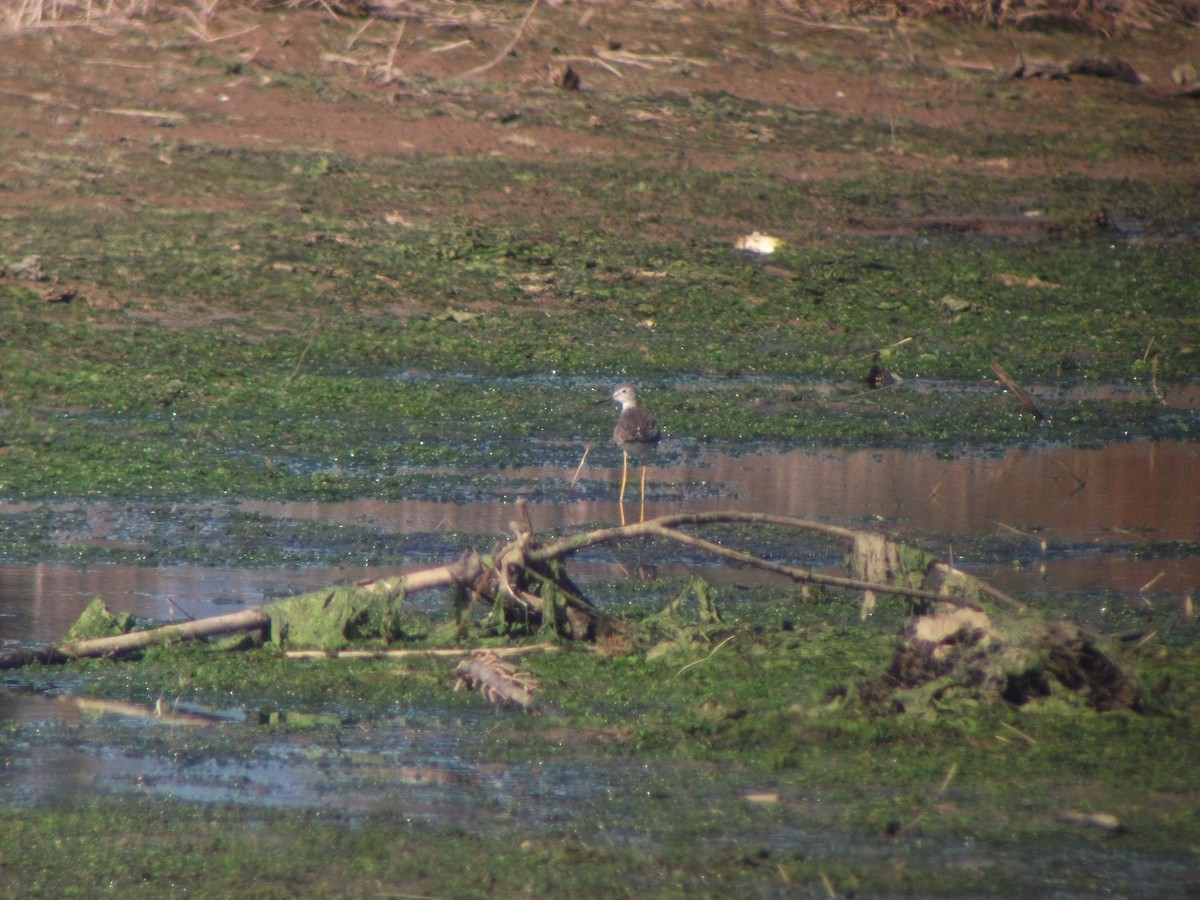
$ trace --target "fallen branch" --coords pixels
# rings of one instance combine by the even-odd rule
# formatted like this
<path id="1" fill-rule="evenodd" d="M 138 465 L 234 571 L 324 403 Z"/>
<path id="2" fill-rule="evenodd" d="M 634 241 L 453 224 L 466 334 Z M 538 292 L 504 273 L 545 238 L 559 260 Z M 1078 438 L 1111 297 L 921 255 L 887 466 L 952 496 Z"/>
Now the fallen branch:
<path id="1" fill-rule="evenodd" d="M 401 20 L 398 27 L 397 32 L 391 45 L 384 68 L 383 80 L 390 82 L 394 79 L 394 66 L 395 56 L 405 31 L 407 21 Z"/>
<path id="2" fill-rule="evenodd" d="M 811 531 L 845 540 L 856 540 L 863 532 L 812 520 L 765 514 L 733 512 L 667 515 L 636 524 L 597 530 L 565 538 L 547 545 L 530 549 L 526 557 L 533 562 L 543 562 L 564 557 L 586 547 L 617 542 L 632 538 L 660 537 L 688 545 L 720 557 L 779 574 L 796 581 L 860 591 L 903 596 L 919 600 L 941 601 L 969 605 L 969 601 L 950 597 L 940 592 L 902 585 L 818 573 L 810 569 L 770 561 L 744 551 L 711 542 L 679 530 L 683 525 L 740 524 L 757 524 Z M 980 589 L 1002 602 L 1020 606 L 1018 602 L 982 582 L 978 582 Z"/>
<path id="3" fill-rule="evenodd" d="M 452 658 L 468 656 L 480 652 L 479 648 L 414 648 L 410 649 L 324 651 L 320 650 L 294 650 L 286 651 L 285 656 L 292 659 L 393 659 L 419 657 Z M 512 657 L 542 652 L 558 652 L 562 648 L 555 644 L 536 644 L 488 648 L 488 651 L 499 657 Z"/>
<path id="4" fill-rule="evenodd" d="M 628 65 L 645 69 L 651 69 L 659 65 L 669 65 L 684 63 L 701 67 L 705 67 L 709 64 L 699 59 L 679 56 L 639 54 L 623 50 L 599 50 L 595 55 L 600 59 L 611 63 Z"/>
<path id="5" fill-rule="evenodd" d="M 120 116 L 151 119 L 175 122 L 182 122 L 187 118 L 185 113 L 166 110 L 158 110 L 127 108 L 97 108 L 96 112 Z"/>
<path id="6" fill-rule="evenodd" d="M 225 718 L 217 715 L 199 712 L 181 712 L 171 707 L 160 698 L 153 706 L 137 703 L 73 697 L 68 695 L 63 699 L 72 704 L 84 714 L 103 718 L 109 716 L 147 720 L 153 720 L 174 725 L 201 726 L 210 726 L 229 721 Z"/>
<path id="7" fill-rule="evenodd" d="M 48 664 L 65 662 L 72 659 L 121 656 L 155 645 L 202 639 L 221 634 L 250 630 L 269 629 L 271 618 L 262 608 L 254 607 L 240 612 L 142 631 L 135 631 L 110 637 L 68 642 L 60 645 L 31 650 L 13 650 L 0 654 L 0 670 L 16 668 L 35 662 Z"/>
<path id="8" fill-rule="evenodd" d="M 911 553 L 880 535 L 793 517 L 737 512 L 666 515 L 640 523 L 595 530 L 540 544 L 535 541 L 529 519 L 487 557 L 468 550 L 454 563 L 351 586 L 327 588 L 233 614 L 110 637 L 74 641 L 36 650 L 14 650 L 0 655 L 0 669 L 86 657 L 125 655 L 152 645 L 197 639 L 242 630 L 267 631 L 275 643 L 294 642 L 311 649 L 290 652 L 294 658 L 318 658 L 340 650 L 344 644 L 365 639 L 391 640 L 404 637 L 398 610 L 404 597 L 431 588 L 457 588 L 478 602 L 491 605 L 494 626 L 506 633 L 534 634 L 548 625 L 559 638 L 590 642 L 612 638 L 637 639 L 638 626 L 593 606 L 571 582 L 561 560 L 586 547 L 650 538 L 670 540 L 717 557 L 772 572 L 796 581 L 864 592 L 864 615 L 875 594 L 896 595 L 927 603 L 940 602 L 966 609 L 978 609 L 973 598 L 983 593 L 1019 609 L 1021 604 L 996 589 L 916 550 Z M 761 525 L 804 530 L 850 542 L 851 577 L 819 573 L 808 568 L 777 562 L 688 533 L 682 527 L 721 524 Z M 350 651 L 346 657 L 371 658 L 410 655 L 461 655 L 467 651 L 452 649 Z M 532 652 L 530 647 L 516 647 L 508 653 Z"/>

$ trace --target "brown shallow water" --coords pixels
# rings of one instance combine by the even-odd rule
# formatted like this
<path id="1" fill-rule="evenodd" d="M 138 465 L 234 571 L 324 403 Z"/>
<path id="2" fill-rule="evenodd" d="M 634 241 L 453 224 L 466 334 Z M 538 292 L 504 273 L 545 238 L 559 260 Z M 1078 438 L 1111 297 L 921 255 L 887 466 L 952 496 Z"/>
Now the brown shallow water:
<path id="1" fill-rule="evenodd" d="M 880 529 L 926 547 L 1011 592 L 1082 591 L 1133 596 L 1141 592 L 1177 600 L 1200 584 L 1200 558 L 1191 545 L 1200 540 L 1200 446 L 1182 443 L 1129 442 L 1092 449 L 1069 448 L 1015 449 L 1001 455 L 941 458 L 932 454 L 894 449 L 716 455 L 648 468 L 647 515 L 727 509 L 787 515 L 857 528 Z M 0 565 L 0 640 L 49 641 L 62 634 L 92 597 L 103 596 L 111 608 L 167 621 L 219 613 L 338 582 L 388 576 L 415 566 L 254 568 L 195 566 L 68 565 L 43 563 Z M 572 488 L 570 472 L 543 469 L 509 470 L 496 500 L 455 504 L 420 500 L 388 502 L 365 499 L 335 504 L 243 501 L 234 508 L 275 518 L 353 524 L 412 540 L 414 557 L 430 536 L 458 531 L 488 542 L 517 518 L 516 498 L 527 494 L 535 530 L 546 535 L 617 521 L 618 469 L 592 466 Z M 571 567 L 577 577 L 621 575 L 626 556 L 620 550 L 609 560 L 579 560 Z M 811 545 L 797 549 L 797 562 L 814 566 L 837 562 L 840 547 L 813 558 Z M 717 581 L 750 581 L 754 573 L 716 569 L 710 576 Z M 987 559 L 971 559 L 971 547 L 985 547 Z M 660 561 L 658 574 L 672 574 L 669 557 Z M 111 527 L 111 515 L 96 515 L 95 521 Z M 635 488 L 626 509 L 636 515 Z"/>

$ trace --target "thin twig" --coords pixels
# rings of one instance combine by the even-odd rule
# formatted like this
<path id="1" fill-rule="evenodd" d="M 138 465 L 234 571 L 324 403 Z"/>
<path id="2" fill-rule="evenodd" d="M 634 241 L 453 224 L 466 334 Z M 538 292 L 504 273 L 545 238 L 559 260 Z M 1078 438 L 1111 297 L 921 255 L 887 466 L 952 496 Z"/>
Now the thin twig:
<path id="1" fill-rule="evenodd" d="M 1000 722 L 1001 726 L 1008 729 L 1016 734 L 1032 745 L 1036 744 L 1038 742 L 1025 732 L 1005 722 Z"/>
<path id="2" fill-rule="evenodd" d="M 992 73 L 997 71 L 997 67 L 988 63 L 979 63 L 967 61 L 940 59 L 941 64 L 948 67 L 974 72 L 979 72 Z"/>
<path id="3" fill-rule="evenodd" d="M 897 388 L 904 385 L 903 380 L 898 380 L 889 384 L 885 384 L 878 387 L 872 387 L 866 390 L 849 395 L 843 399 L 847 401 L 869 396 L 876 396 L 887 390 Z"/>
<path id="4" fill-rule="evenodd" d="M 952 762 L 937 790 L 930 799 L 928 806 L 907 823 L 890 834 L 894 837 L 898 837 L 909 831 L 921 822 L 928 814 L 932 805 L 940 800 L 957 770 L 957 764 Z"/>
<path id="5" fill-rule="evenodd" d="M 299 371 L 304 360 L 312 346 L 319 331 L 320 327 L 320 318 L 318 317 L 311 334 L 309 340 L 300 355 L 293 370 L 283 384 L 282 389 L 287 390 Z"/>
<path id="6" fill-rule="evenodd" d="M 612 62 L 626 64 L 648 69 L 652 68 L 656 65 L 663 65 L 684 62 L 705 68 L 709 64 L 702 60 L 686 57 L 666 55 L 655 55 L 637 54 L 626 50 L 612 51 L 603 50 L 596 53 L 599 57 Z"/>
<path id="7" fill-rule="evenodd" d="M 127 108 L 100 108 L 95 112 L 137 118 L 150 118 L 178 122 L 186 120 L 186 114 L 178 112 L 169 111 Z"/>
<path id="8" fill-rule="evenodd" d="M 569 487 L 573 488 L 579 477 L 591 448 L 591 443 L 585 446 L 584 452 L 572 478 Z"/>
<path id="9" fill-rule="evenodd" d="M 857 533 L 852 530 L 815 521 L 756 513 L 722 512 L 667 515 L 636 524 L 597 530 L 528 549 L 526 559 L 532 562 L 544 562 L 568 555 L 584 547 L 643 537 L 661 537 L 703 550 L 715 556 L 729 559 L 782 575 L 795 581 L 862 591 L 870 590 L 878 593 L 973 606 L 969 601 L 937 592 L 818 573 L 809 569 L 773 562 L 743 551 L 717 544 L 678 530 L 679 526 L 729 523 L 758 524 L 805 529 L 844 539 L 854 539 Z M 979 580 L 980 588 L 999 601 L 1020 604 Z"/>
<path id="10" fill-rule="evenodd" d="M 735 638 L 737 634 L 732 634 L 727 637 L 717 645 L 713 649 L 707 656 L 701 659 L 695 660 L 681 667 L 676 674 L 676 678 L 685 671 L 693 666 L 711 659 L 713 655 L 725 645 Z"/>
<path id="11" fill-rule="evenodd" d="M 1016 527 L 1000 521 L 998 520 L 993 520 L 994 524 L 998 527 L 1024 538 L 1034 540 L 1038 539 L 1035 536 Z"/>
<path id="12" fill-rule="evenodd" d="M 871 351 L 865 354 L 866 356 L 873 357 L 911 342 L 914 338 L 909 336 L 877 350 Z"/>
<path id="13" fill-rule="evenodd" d="M 324 0 L 319 0 L 320 5 L 321 5 L 334 21 L 336 23 L 340 24 L 340 19 L 335 10 Z"/>
<path id="14" fill-rule="evenodd" d="M 368 18 L 362 26 L 358 28 L 347 42 L 345 49 L 350 51 L 361 36 L 378 20 L 374 18 Z"/>
<path id="15" fill-rule="evenodd" d="M 1041 420 L 1046 417 L 1025 391 L 1018 385 L 998 362 L 993 362 L 991 368 L 1003 385 L 1015 395 L 1027 411 L 1031 413 L 1036 419 Z"/>
<path id="16" fill-rule="evenodd" d="M 290 650 L 285 652 L 286 657 L 296 659 L 392 659 L 418 657 L 435 657 L 454 658 L 468 656 L 484 648 L 499 656 L 508 657 L 543 652 L 558 652 L 562 647 L 554 644 L 536 644 L 534 645 L 480 648 L 439 648 L 375 650 L 344 650 L 331 652 L 320 650 Z"/>
<path id="17" fill-rule="evenodd" d="M 808 569 L 773 562 L 743 551 L 730 548 L 673 529 L 661 528 L 655 530 L 657 534 L 715 555 L 740 562 L 783 575 L 800 582 L 820 584 L 854 590 L 893 594 L 924 600 L 948 602 L 975 607 L 968 601 L 936 592 L 895 585 L 885 585 L 864 580 L 821 574 Z"/>
<path id="18" fill-rule="evenodd" d="M 395 55 L 406 28 L 406 20 L 402 20 L 399 25 L 397 32 L 389 51 L 384 71 L 384 81 L 393 81 L 394 63 Z"/>
<path id="19" fill-rule="evenodd" d="M 1158 363 L 1159 357 L 1156 353 L 1151 360 L 1151 388 L 1154 395 L 1161 405 L 1166 405 L 1166 399 L 1158 384 Z"/>
<path id="20" fill-rule="evenodd" d="M 530 8 L 521 22 L 512 38 L 499 53 L 490 61 L 474 68 L 462 74 L 459 78 L 467 78 L 481 73 L 495 66 L 507 56 L 519 40 L 527 24 L 538 7 L 540 0 L 532 0 Z"/>
<path id="21" fill-rule="evenodd" d="M 938 788 L 937 795 L 940 798 L 945 792 L 956 773 L 957 769 L 957 763 L 952 762 Z"/>
<path id="22" fill-rule="evenodd" d="M 372 67 L 376 64 L 374 62 L 359 60 L 345 55 L 326 52 L 319 54 L 319 60 L 326 62 L 332 62 L 361 68 Z"/>
<path id="23" fill-rule="evenodd" d="M 1072 471 L 1058 459 L 1053 461 L 1077 483 L 1077 491 L 1085 487 L 1087 483 Z"/>
<path id="24" fill-rule="evenodd" d="M 1140 648 L 1152 640 L 1157 636 L 1157 630 L 1151 630 L 1133 645 L 1134 649 Z"/>
<path id="25" fill-rule="evenodd" d="M 1160 570 L 1154 577 L 1140 587 L 1138 593 L 1144 593 L 1148 591 L 1161 579 L 1165 576 L 1165 570 Z"/>
<path id="26" fill-rule="evenodd" d="M 81 109 L 79 105 L 63 99 L 57 98 L 45 93 L 31 93 L 9 90 L 0 90 L 0 96 L 11 96 L 47 105 L 51 105 L 64 106 L 73 109 Z"/>
<path id="27" fill-rule="evenodd" d="M 474 43 L 470 38 L 461 40 L 441 45 L 428 50 L 429 53 L 439 53 L 446 52 Z"/>
<path id="28" fill-rule="evenodd" d="M 555 61 L 564 62 L 592 63 L 600 66 L 619 78 L 624 78 L 624 75 L 614 66 L 604 60 L 594 56 L 578 55 L 570 55 L 566 56 L 556 56 Z"/>

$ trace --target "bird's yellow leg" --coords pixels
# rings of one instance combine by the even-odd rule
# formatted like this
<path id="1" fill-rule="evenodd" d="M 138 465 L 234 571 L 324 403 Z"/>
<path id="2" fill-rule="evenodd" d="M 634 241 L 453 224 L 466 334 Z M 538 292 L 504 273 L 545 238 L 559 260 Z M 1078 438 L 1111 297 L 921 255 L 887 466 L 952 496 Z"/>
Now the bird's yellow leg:
<path id="1" fill-rule="evenodd" d="M 622 526 L 626 525 L 623 502 L 627 483 L 628 465 L 628 453 L 626 450 L 623 454 L 623 468 L 619 502 L 621 523 Z"/>
<path id="2" fill-rule="evenodd" d="M 646 469 L 645 464 L 641 468 L 641 481 L 640 504 L 640 514 L 639 523 L 644 522 L 645 504 Z"/>

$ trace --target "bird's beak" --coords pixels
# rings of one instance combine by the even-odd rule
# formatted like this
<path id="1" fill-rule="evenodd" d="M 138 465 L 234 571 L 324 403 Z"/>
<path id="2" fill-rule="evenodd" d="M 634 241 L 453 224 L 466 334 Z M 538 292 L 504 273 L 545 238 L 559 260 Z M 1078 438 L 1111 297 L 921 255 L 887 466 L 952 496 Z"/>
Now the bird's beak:
<path id="1" fill-rule="evenodd" d="M 600 405 L 614 402 L 612 397 L 606 397 L 600 400 L 593 401 L 593 405 Z"/>

